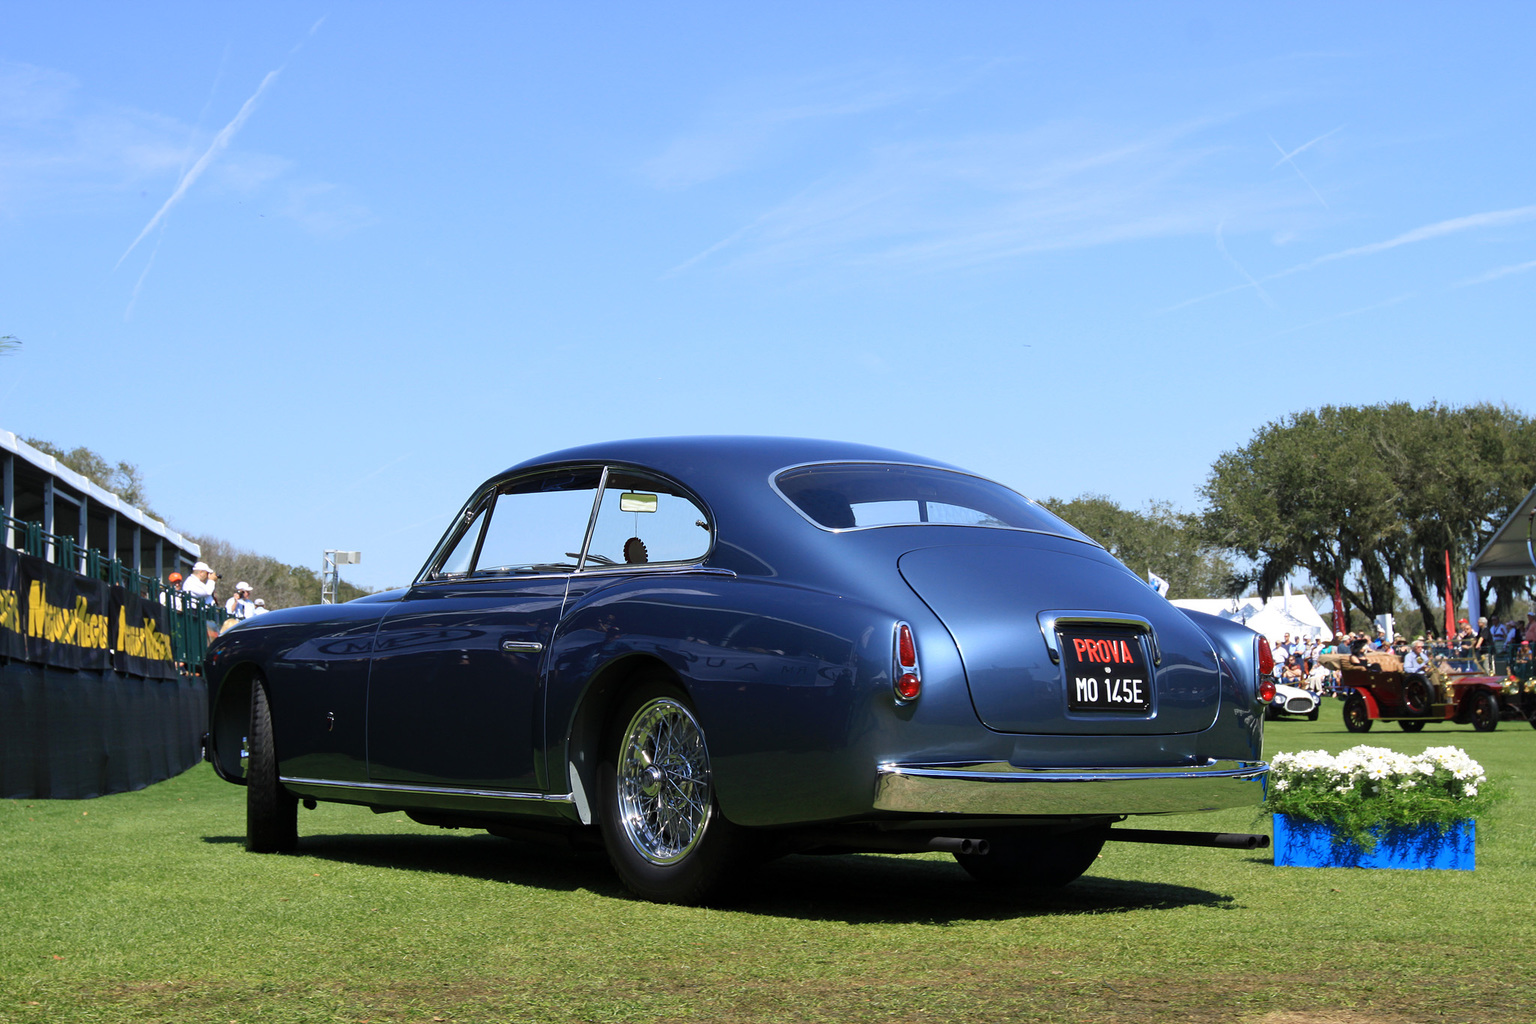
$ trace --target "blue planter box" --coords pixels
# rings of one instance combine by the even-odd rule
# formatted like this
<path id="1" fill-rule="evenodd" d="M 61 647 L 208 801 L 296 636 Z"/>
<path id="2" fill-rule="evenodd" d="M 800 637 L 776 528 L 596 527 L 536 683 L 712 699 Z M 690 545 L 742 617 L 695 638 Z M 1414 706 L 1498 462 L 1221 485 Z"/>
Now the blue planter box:
<path id="1" fill-rule="evenodd" d="M 1277 813 L 1273 815 L 1274 864 L 1278 866 L 1354 867 L 1412 870 L 1433 869 L 1474 870 L 1476 825 L 1474 820 L 1462 820 L 1442 834 L 1437 826 L 1390 827 L 1372 830 L 1377 837 L 1376 846 L 1368 852 L 1353 842 L 1335 842 L 1333 829 L 1328 824 Z"/>

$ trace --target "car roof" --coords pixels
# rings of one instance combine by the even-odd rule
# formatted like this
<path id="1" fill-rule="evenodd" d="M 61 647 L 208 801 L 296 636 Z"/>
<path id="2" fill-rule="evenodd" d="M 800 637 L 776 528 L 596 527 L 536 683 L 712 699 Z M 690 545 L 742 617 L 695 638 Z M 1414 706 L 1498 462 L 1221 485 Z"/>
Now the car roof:
<path id="1" fill-rule="evenodd" d="M 894 462 L 960 469 L 950 464 L 892 449 L 855 443 L 788 437 L 715 435 L 662 437 L 604 442 L 574 447 L 542 455 L 510 467 L 502 477 L 539 467 L 568 463 L 624 463 L 652 468 L 693 487 L 709 480 L 719 482 L 727 480 L 762 481 L 771 473 L 789 466 L 826 461 L 858 461 Z"/>

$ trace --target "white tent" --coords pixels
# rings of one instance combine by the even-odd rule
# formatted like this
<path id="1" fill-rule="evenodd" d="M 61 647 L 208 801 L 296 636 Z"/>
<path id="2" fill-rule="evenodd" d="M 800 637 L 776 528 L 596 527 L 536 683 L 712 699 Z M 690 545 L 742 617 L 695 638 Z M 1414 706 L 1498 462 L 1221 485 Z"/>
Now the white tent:
<path id="1" fill-rule="evenodd" d="M 1292 638 L 1317 638 L 1325 642 L 1332 640 L 1333 633 L 1311 602 L 1297 593 L 1288 598 L 1278 597 L 1265 600 L 1253 596 L 1236 599 L 1177 599 L 1170 602 L 1178 607 L 1204 612 L 1244 623 L 1264 635 L 1273 642 L 1278 641 L 1288 632 Z"/>

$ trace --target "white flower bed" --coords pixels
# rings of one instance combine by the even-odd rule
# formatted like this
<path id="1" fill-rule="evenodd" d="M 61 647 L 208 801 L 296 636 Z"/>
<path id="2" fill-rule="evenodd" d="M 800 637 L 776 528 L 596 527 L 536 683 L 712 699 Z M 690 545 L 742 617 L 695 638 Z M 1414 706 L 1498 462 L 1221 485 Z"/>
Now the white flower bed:
<path id="1" fill-rule="evenodd" d="M 1335 756 L 1321 750 L 1276 754 L 1271 761 L 1270 785 L 1276 794 L 1305 788 L 1316 793 L 1357 791 L 1362 796 L 1377 796 L 1388 790 L 1407 790 L 1422 787 L 1453 799 L 1472 798 L 1478 796 L 1478 786 L 1486 782 L 1485 770 L 1461 748 L 1450 746 L 1429 748 L 1417 755 L 1408 755 L 1385 748 L 1362 745 L 1346 750 Z"/>

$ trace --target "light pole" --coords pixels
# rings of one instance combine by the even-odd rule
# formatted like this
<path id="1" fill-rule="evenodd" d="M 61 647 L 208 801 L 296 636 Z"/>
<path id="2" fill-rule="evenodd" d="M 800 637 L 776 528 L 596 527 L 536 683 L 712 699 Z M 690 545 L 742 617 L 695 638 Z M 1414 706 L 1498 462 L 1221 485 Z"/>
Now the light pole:
<path id="1" fill-rule="evenodd" d="M 360 552 L 354 551 L 327 550 L 323 551 L 323 566 L 321 584 L 321 604 L 334 604 L 339 577 L 337 566 L 343 564 L 360 564 Z"/>

